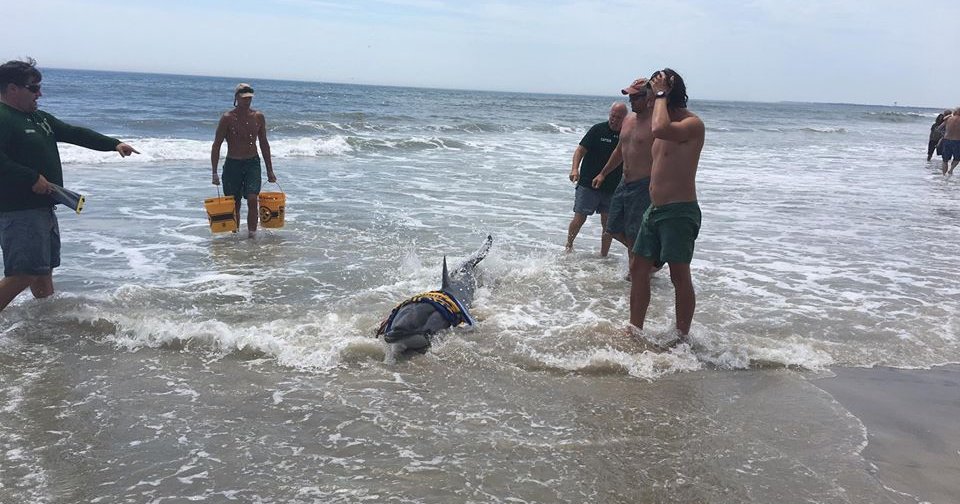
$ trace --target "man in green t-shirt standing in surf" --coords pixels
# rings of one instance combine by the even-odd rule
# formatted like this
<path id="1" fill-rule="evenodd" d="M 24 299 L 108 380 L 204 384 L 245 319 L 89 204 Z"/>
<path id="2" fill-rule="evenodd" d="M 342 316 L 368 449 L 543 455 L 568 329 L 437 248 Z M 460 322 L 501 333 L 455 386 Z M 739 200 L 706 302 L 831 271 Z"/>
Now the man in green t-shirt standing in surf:
<path id="1" fill-rule="evenodd" d="M 255 93 L 250 84 L 240 83 L 235 88 L 234 102 L 235 108 L 223 114 L 217 127 L 211 152 L 212 172 L 212 183 L 220 186 L 220 178 L 217 173 L 222 143 L 225 139 L 227 143 L 227 158 L 223 167 L 223 183 L 224 193 L 235 198 L 235 214 L 239 220 L 240 200 L 246 197 L 248 208 L 248 238 L 255 238 L 258 223 L 259 195 L 261 187 L 261 169 L 257 146 L 258 141 L 266 165 L 268 181 L 272 183 L 278 181 L 273 170 L 269 143 L 267 139 L 265 117 L 263 113 L 250 107 Z"/>
<path id="2" fill-rule="evenodd" d="M 12 60 L 0 65 L 0 248 L 3 254 L 4 276 L 0 283 L 0 312 L 18 295 L 29 286 L 35 298 L 44 298 L 53 294 L 52 270 L 60 265 L 60 233 L 51 193 L 51 184 L 63 186 L 63 174 L 57 143 L 64 142 L 100 151 L 116 151 L 123 157 L 139 152 L 129 145 L 91 130 L 70 125 L 59 120 L 49 113 L 38 110 L 37 100 L 42 96 L 41 87 L 42 76 L 33 59 L 25 61 Z"/>

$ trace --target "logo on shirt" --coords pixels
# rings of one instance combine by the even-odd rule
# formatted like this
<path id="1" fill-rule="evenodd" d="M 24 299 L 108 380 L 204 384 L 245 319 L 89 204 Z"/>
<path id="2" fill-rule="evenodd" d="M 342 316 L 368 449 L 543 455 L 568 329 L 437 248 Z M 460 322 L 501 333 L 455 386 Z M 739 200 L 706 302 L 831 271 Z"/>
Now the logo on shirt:
<path id="1" fill-rule="evenodd" d="M 29 122 L 37 126 L 48 136 L 53 135 L 53 131 L 52 127 L 48 124 L 47 118 L 39 114 L 32 114 L 28 119 Z M 33 134 L 38 132 L 34 129 L 28 128 L 24 130 L 24 134 Z"/>
<path id="2" fill-rule="evenodd" d="M 36 124 L 49 136 L 53 134 L 53 132 L 52 128 L 49 124 L 46 118 L 47 117 L 42 117 L 41 121 Z"/>

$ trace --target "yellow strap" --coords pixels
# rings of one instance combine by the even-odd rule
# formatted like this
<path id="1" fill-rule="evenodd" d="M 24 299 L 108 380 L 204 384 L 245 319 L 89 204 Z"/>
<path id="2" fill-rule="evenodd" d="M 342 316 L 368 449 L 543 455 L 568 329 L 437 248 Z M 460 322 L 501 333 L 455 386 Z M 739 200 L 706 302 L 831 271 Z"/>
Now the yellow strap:
<path id="1" fill-rule="evenodd" d="M 423 298 L 427 298 L 446 307 L 450 312 L 459 315 L 461 311 L 457 303 L 452 300 L 450 296 L 443 292 L 439 291 L 433 291 L 420 294 L 413 297 L 408 300 L 407 303 L 412 302 L 416 302 Z"/>

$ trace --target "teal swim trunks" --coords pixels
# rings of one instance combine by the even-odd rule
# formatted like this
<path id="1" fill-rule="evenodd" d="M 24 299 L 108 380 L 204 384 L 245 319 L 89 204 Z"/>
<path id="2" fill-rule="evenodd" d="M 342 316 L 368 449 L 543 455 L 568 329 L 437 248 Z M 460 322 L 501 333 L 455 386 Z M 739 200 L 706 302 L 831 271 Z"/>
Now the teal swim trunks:
<path id="1" fill-rule="evenodd" d="M 650 258 L 659 266 L 665 263 L 690 263 L 693 257 L 695 241 L 698 235 L 701 224 L 701 212 L 697 201 L 672 203 L 661 206 L 650 206 L 645 212 L 633 251 L 635 255 Z"/>
<path id="2" fill-rule="evenodd" d="M 615 190 L 610 205 L 610 210 L 607 225 L 607 231 L 612 234 L 622 233 L 629 239 L 635 241 L 640 229 L 643 217 L 650 204 L 649 187 L 650 177 L 630 182 L 622 181 Z"/>
<path id="3" fill-rule="evenodd" d="M 237 159 L 227 158 L 224 163 L 223 167 L 222 182 L 225 195 L 232 196 L 238 200 L 245 197 L 250 194 L 259 194 L 261 190 L 261 171 L 260 158 L 255 156 L 247 159 Z"/>

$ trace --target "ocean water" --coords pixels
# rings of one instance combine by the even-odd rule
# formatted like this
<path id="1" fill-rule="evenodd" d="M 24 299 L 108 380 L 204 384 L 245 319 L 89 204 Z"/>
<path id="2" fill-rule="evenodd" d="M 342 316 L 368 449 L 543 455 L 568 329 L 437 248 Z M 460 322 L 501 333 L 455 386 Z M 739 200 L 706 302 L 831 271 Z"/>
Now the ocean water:
<path id="1" fill-rule="evenodd" d="M 39 302 L 24 294 L 0 314 L 0 502 L 277 502 L 570 502 L 915 502 L 914 497 L 892 488 L 861 455 L 867 437 L 860 421 L 809 380 L 839 367 L 923 368 L 960 361 L 960 271 L 955 266 L 960 225 L 960 181 L 939 175 L 939 162 L 925 162 L 927 132 L 938 110 L 837 104 L 718 102 L 699 100 L 696 82 L 688 83 L 692 108 L 708 126 L 697 183 L 704 220 L 692 268 L 698 296 L 690 343 L 665 353 L 651 353 L 623 334 L 629 310 L 625 251 L 616 242 L 608 259 L 599 257 L 599 219 L 590 217 L 571 254 L 562 253 L 575 190 L 566 175 L 578 140 L 618 96 L 595 97 L 419 89 L 299 82 L 51 70 L 44 70 L 42 110 L 124 140 L 142 151 L 132 159 L 61 145 L 66 186 L 88 197 L 82 216 L 60 209 L 64 264 L 55 271 L 56 296 Z M 218 192 L 210 183 L 209 149 L 219 115 L 232 106 L 232 88 L 242 80 L 257 88 L 254 106 L 266 114 L 276 173 L 287 198 L 286 226 L 246 240 L 245 233 L 211 235 L 201 203 Z M 494 237 L 473 309 L 478 326 L 444 333 L 428 354 L 394 362 L 372 333 L 394 305 L 411 295 L 439 287 L 442 258 L 455 262 L 475 250 L 488 233 Z M 665 271 L 655 276 L 647 331 L 664 333 L 673 325 L 673 290 Z"/>

